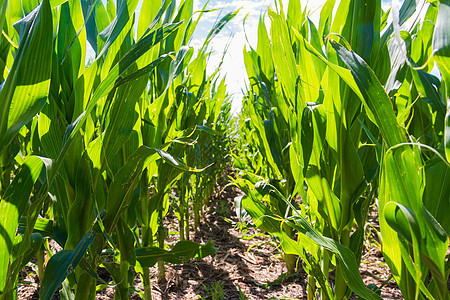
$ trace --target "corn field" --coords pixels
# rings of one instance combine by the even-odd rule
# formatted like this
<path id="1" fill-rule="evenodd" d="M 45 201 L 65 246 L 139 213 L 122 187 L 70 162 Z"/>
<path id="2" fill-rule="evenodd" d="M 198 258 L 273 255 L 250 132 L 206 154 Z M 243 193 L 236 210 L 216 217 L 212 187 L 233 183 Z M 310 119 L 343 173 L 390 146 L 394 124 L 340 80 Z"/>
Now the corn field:
<path id="1" fill-rule="evenodd" d="M 211 42 L 239 12 L 228 13 L 214 23 L 198 50 L 190 45 L 198 23 L 210 12 L 207 5 L 194 12 L 194 0 L 0 0 L 0 156 L 0 300 L 16 299 L 21 271 L 32 262 L 36 266 L 40 299 L 51 299 L 57 293 L 61 299 L 95 299 L 100 290 L 113 287 L 115 299 L 129 299 L 133 293 L 146 300 L 152 299 L 150 269 L 156 265 L 159 279 L 164 280 L 167 264 L 179 264 L 213 255 L 217 250 L 213 241 L 194 243 L 191 234 L 199 231 L 212 197 L 226 185 L 236 185 L 244 195 L 235 199 L 243 226 L 254 226 L 276 243 L 289 273 L 306 273 L 306 299 L 381 299 L 382 286 L 365 285 L 359 272 L 370 214 L 376 214 L 380 226 L 377 235 L 382 254 L 404 299 L 449 299 L 450 167 L 450 1 L 405 0 L 401 6 L 383 10 L 380 0 L 327 0 L 321 8 L 319 22 L 312 22 L 309 9 L 297 0 L 275 1 L 258 23 L 257 45 L 246 45 L 242 52 L 248 79 L 242 97 L 242 110 L 234 117 L 221 63 L 211 75 L 207 70 Z M 167 230 L 167 216 L 178 218 L 177 233 Z M 106 270 L 112 281 L 105 282 L 98 274 Z M 143 286 L 134 286 L 135 277 L 139 278 Z M 95 52 L 92 58 L 87 53 L 88 46 Z M 168 236 L 177 240 L 169 246 Z M 57 253 L 49 244 L 58 244 Z"/>

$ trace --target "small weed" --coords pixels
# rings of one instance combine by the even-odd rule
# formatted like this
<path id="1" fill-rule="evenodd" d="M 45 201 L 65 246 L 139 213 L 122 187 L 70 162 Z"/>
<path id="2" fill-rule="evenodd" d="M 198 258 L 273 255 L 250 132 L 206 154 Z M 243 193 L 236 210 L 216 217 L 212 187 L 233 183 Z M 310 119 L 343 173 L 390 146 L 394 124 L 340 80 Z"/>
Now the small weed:
<path id="1" fill-rule="evenodd" d="M 223 284 L 218 282 L 217 282 L 212 285 L 208 286 L 207 286 L 202 283 L 202 284 L 206 291 L 206 293 L 205 297 L 199 296 L 200 299 L 205 300 L 221 300 L 225 299 L 225 294 L 223 290 Z"/>
<path id="2" fill-rule="evenodd" d="M 248 297 L 244 294 L 246 293 L 242 292 L 240 285 L 238 288 L 239 289 L 239 293 L 238 296 L 240 300 L 248 300 Z"/>

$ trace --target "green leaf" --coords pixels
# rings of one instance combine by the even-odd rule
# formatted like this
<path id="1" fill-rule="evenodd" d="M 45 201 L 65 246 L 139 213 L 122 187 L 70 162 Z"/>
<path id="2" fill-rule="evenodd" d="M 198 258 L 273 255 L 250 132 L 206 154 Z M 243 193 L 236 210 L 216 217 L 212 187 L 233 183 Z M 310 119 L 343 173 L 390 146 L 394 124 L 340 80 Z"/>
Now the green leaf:
<path id="1" fill-rule="evenodd" d="M 257 52 L 261 60 L 261 70 L 264 75 L 268 80 L 272 80 L 274 75 L 274 68 L 272 58 L 272 49 L 269 37 L 266 28 L 263 18 L 260 18 L 258 26 L 258 39 Z"/>
<path id="2" fill-rule="evenodd" d="M 332 239 L 322 236 L 302 217 L 291 217 L 287 223 L 290 226 L 296 229 L 301 233 L 307 236 L 316 243 L 335 254 L 341 266 L 342 273 L 347 284 L 354 292 L 365 299 L 382 299 L 380 296 L 365 286 L 359 273 L 359 267 L 356 262 L 356 258 L 351 250 L 338 243 Z"/>
<path id="3" fill-rule="evenodd" d="M 138 184 L 143 171 L 149 164 L 157 159 L 156 153 L 163 158 L 165 162 L 174 167 L 183 171 L 196 171 L 176 159 L 168 153 L 162 150 L 141 146 L 129 157 L 127 161 L 117 172 L 114 177 L 114 179 L 110 186 L 107 198 L 107 213 L 104 222 L 106 231 L 110 234 L 118 221 L 122 213 L 129 205 L 134 191 Z"/>
<path id="4" fill-rule="evenodd" d="M 269 14 L 272 19 L 271 29 L 272 47 L 272 57 L 277 75 L 290 106 L 294 107 L 293 99 L 296 99 L 295 93 L 298 74 L 295 59 L 287 26 L 285 22 L 281 16 L 270 10 L 269 9 Z"/>
<path id="5" fill-rule="evenodd" d="M 234 18 L 238 13 L 240 9 L 236 10 L 238 11 L 232 12 L 231 12 L 222 17 L 219 21 L 215 23 L 213 27 L 209 32 L 202 47 L 200 51 L 201 52 L 206 48 L 211 40 L 220 33 L 222 29 L 226 26 L 226 24 Z"/>
<path id="6" fill-rule="evenodd" d="M 93 206 L 92 184 L 93 180 L 92 178 L 91 163 L 86 151 L 84 154 L 78 164 L 73 184 L 75 196 L 70 205 L 65 221 L 68 235 L 67 240 L 63 249 L 70 250 L 74 249 L 83 237 L 91 228 L 95 218 Z"/>
<path id="7" fill-rule="evenodd" d="M 437 88 L 440 84 L 439 79 L 431 74 L 427 73 L 422 70 L 411 69 L 412 75 L 413 75 L 414 83 L 418 91 L 423 98 L 431 107 L 433 111 L 437 111 L 439 115 L 439 120 L 445 115 L 446 111 L 446 106 L 441 97 L 439 93 L 439 89 Z"/>
<path id="8" fill-rule="evenodd" d="M 8 187 L 0 202 L 0 274 L 0 292 L 3 292 L 5 283 L 10 256 L 12 254 L 13 244 L 20 218 L 25 212 L 30 196 L 33 187 L 39 176 L 44 165 L 41 159 L 34 156 L 30 156 L 19 169 L 11 184 Z"/>
<path id="9" fill-rule="evenodd" d="M 102 150 L 101 156 L 102 160 L 102 169 L 104 169 L 106 165 L 111 165 L 116 158 L 118 151 L 127 143 L 134 132 L 134 127 L 140 116 L 136 110 L 136 103 L 147 85 L 147 78 L 141 77 L 137 80 L 129 81 L 110 93 L 107 101 L 112 101 L 111 107 L 103 118 L 108 120 L 107 126 L 102 136 L 100 137 Z"/>
<path id="10" fill-rule="evenodd" d="M 191 59 L 194 52 L 194 48 L 186 46 L 182 46 L 178 51 L 174 61 L 173 60 L 170 64 L 169 71 L 169 82 L 168 86 L 172 83 L 175 78 L 182 72 L 189 63 Z"/>
<path id="11" fill-rule="evenodd" d="M 349 249 L 331 239 L 320 235 L 303 217 L 290 217 L 286 224 L 313 240 L 317 244 L 334 253 L 341 264 L 344 278 L 349 287 L 356 293 L 366 299 L 381 299 L 377 294 L 365 287 L 359 272 L 359 268 L 354 255 Z M 284 251 L 287 246 L 291 254 L 302 255 L 298 248 L 295 244 L 296 242 L 289 238 L 283 230 L 281 219 L 275 219 L 270 211 L 258 200 L 252 200 L 251 197 L 243 197 L 242 204 L 246 210 L 251 216 L 258 228 L 267 232 L 278 235 L 282 240 L 282 244 Z M 287 203 L 287 201 L 276 189 L 266 186 L 267 189 L 271 189 L 271 194 L 275 195 Z"/>
<path id="12" fill-rule="evenodd" d="M 0 28 L 3 28 L 4 23 L 5 19 L 5 16 L 8 5 L 8 1 L 6 0 L 2 0 L 0 6 Z"/>
<path id="13" fill-rule="evenodd" d="M 214 242 L 208 241 L 205 245 L 201 245 L 194 242 L 188 241 L 180 241 L 169 251 L 156 247 L 148 247 L 137 249 L 135 250 L 136 256 L 137 261 L 141 264 L 142 267 L 151 267 L 156 264 L 157 261 L 162 261 L 174 264 L 180 264 L 188 261 L 192 258 L 203 258 L 210 255 L 214 254 L 217 250 L 214 246 Z"/>
<path id="14" fill-rule="evenodd" d="M 12 139 L 23 126 L 29 122 L 40 110 L 45 103 L 49 90 L 52 61 L 52 50 L 53 30 L 51 9 L 48 0 L 44 0 L 36 9 L 17 24 L 20 29 L 21 40 L 11 69 L 6 79 L 0 87 L 0 151 L 9 144 Z"/>
<path id="15" fill-rule="evenodd" d="M 159 11 L 159 8 L 163 7 L 162 6 L 162 4 L 166 5 L 168 5 L 170 1 L 164 1 L 164 3 L 162 3 L 162 0 L 144 0 L 142 4 L 141 10 L 146 12 L 148 13 L 140 14 L 138 22 L 137 34 L 138 38 L 139 38 L 144 35 L 153 20 Z"/>
<path id="16" fill-rule="evenodd" d="M 416 239 L 420 237 L 420 232 L 418 220 L 412 210 L 398 203 L 392 202 L 388 202 L 384 208 L 384 216 L 388 224 L 404 239 L 409 242 L 411 247 L 417 247 L 416 243 L 417 243 Z M 433 297 L 430 292 L 424 284 L 421 277 L 422 271 L 420 268 L 422 262 L 417 260 L 417 256 L 415 252 L 413 256 L 415 261 L 412 260 L 409 253 L 405 253 L 407 248 L 406 245 L 400 245 L 402 252 L 402 257 L 406 266 L 416 282 L 415 283 L 427 297 L 432 299 Z M 427 264 L 436 280 L 444 292 L 440 295 L 448 295 L 448 291 L 446 291 L 446 280 L 439 265 L 432 261 L 437 257 L 435 256 L 430 257 L 426 254 L 421 256 L 421 260 Z M 441 239 L 447 242 L 447 236 L 444 231 Z M 413 286 L 409 286 L 409 292 L 416 288 Z M 400 279 L 405 280 L 406 276 Z M 447 298 L 445 296 L 441 299 Z"/>
<path id="17" fill-rule="evenodd" d="M 445 254 L 448 248 L 448 238 L 435 219 L 423 206 L 423 196 L 425 179 L 423 167 L 418 147 L 412 148 L 408 144 L 387 150 L 385 157 L 385 162 L 382 182 L 380 186 L 380 225 L 384 244 L 390 247 L 383 247 L 383 253 L 392 273 L 404 295 L 411 297 L 421 292 L 429 293 L 422 278 L 423 268 L 427 266 L 436 279 L 444 277 Z M 434 296 L 444 300 L 446 285 L 444 279 L 444 283 L 440 282 L 438 286 L 439 294 Z M 411 280 L 415 281 L 414 285 Z"/>
<path id="18" fill-rule="evenodd" d="M 418 225 L 417 220 L 413 212 L 408 208 L 398 203 L 394 202 L 388 202 L 384 208 L 384 215 L 387 222 L 391 227 L 393 229 L 411 244 L 413 243 L 412 239 L 412 235 L 420 236 L 420 231 Z"/>
<path id="19" fill-rule="evenodd" d="M 45 238 L 49 237 L 58 243 L 59 245 L 64 246 L 65 242 L 67 238 L 67 233 L 63 232 L 54 221 L 47 219 L 42 218 L 38 218 L 35 223 L 33 228 L 33 232 L 41 234 Z M 26 217 L 22 217 L 19 222 L 18 233 L 22 234 L 25 233 L 26 228 L 27 224 L 27 220 Z"/>
<path id="20" fill-rule="evenodd" d="M 272 213 L 261 201 L 257 200 L 249 196 L 247 196 L 242 199 L 242 205 L 244 208 L 252 218 L 254 223 L 257 228 L 263 231 L 273 234 L 280 232 L 281 220 L 274 217 Z"/>
<path id="21" fill-rule="evenodd" d="M 442 75 L 442 78 L 445 84 L 444 96 L 447 100 L 447 110 L 445 122 L 445 152 L 447 161 L 450 161 L 450 38 L 448 32 L 450 17 L 450 2 L 447 0 L 445 1 L 440 1 L 438 15 L 434 32 L 432 44 L 433 53 L 437 64 Z"/>
<path id="22" fill-rule="evenodd" d="M 53 173 L 49 177 L 49 183 L 53 182 L 57 171 L 62 163 L 67 152 L 76 135 L 84 124 L 91 112 L 96 106 L 99 100 L 110 92 L 114 87 L 116 82 L 130 66 L 153 46 L 163 40 L 172 32 L 177 29 L 180 23 L 166 25 L 152 32 L 137 42 L 111 70 L 103 81 L 98 86 L 88 103 L 85 111 L 71 124 L 67 127 L 65 135 L 63 147 L 60 153 L 53 169 Z"/>
<path id="23" fill-rule="evenodd" d="M 446 158 L 449 163 L 450 161 L 450 98 L 448 98 L 447 103 L 447 111 L 445 119 L 444 135 L 445 143 L 444 142 Z"/>
<path id="24" fill-rule="evenodd" d="M 103 31 L 99 33 L 99 36 L 105 43 L 102 49 L 98 55 L 97 54 L 96 60 L 98 60 L 109 48 L 122 32 L 125 27 L 129 21 L 137 6 L 139 1 L 137 0 L 131 0 L 127 1 L 118 1 L 117 15 L 113 20 Z"/>
<path id="25" fill-rule="evenodd" d="M 354 78 L 353 79 L 352 74 L 349 70 L 342 67 L 338 65 L 334 64 L 329 61 L 318 51 L 309 43 L 305 40 L 305 45 L 307 50 L 309 51 L 325 63 L 344 80 L 360 99 L 364 98 L 363 97 L 360 90 L 359 90 Z M 297 33 L 296 34 L 297 38 L 301 39 L 305 39 L 302 36 Z"/>
<path id="26" fill-rule="evenodd" d="M 94 240 L 96 235 L 91 231 L 86 234 L 73 251 L 69 250 L 64 250 L 60 251 L 51 257 L 46 267 L 43 280 L 41 284 L 40 295 L 40 299 L 46 300 L 51 298 L 65 279 L 73 272 L 85 254 L 88 248 Z"/>
<path id="27" fill-rule="evenodd" d="M 57 120 L 56 103 L 47 103 L 42 109 L 39 115 L 38 130 L 38 134 L 43 152 L 45 156 L 52 159 L 56 159 L 62 146 L 61 138 L 64 132 L 64 128 L 62 128 L 54 124 L 60 120 Z"/>
<path id="28" fill-rule="evenodd" d="M 85 67 L 86 41 L 86 31 L 84 30 L 84 21 L 80 2 L 76 1 L 71 1 L 61 5 L 59 9 L 60 14 L 59 19 L 62 20 L 67 20 L 64 26 L 59 26 L 58 30 L 56 46 L 55 48 L 57 61 L 59 70 L 59 78 L 63 90 L 67 92 L 73 89 L 73 87 L 80 74 L 84 72 Z M 73 110 L 73 106 L 69 108 L 66 105 L 66 115 L 72 115 Z M 63 92 L 60 96 L 65 97 L 71 97 Z"/>
<path id="29" fill-rule="evenodd" d="M 50 0 L 50 4 L 52 8 L 54 8 L 68 1 L 69 0 Z"/>
<path id="30" fill-rule="evenodd" d="M 443 160 L 438 160 L 437 164 L 430 161 L 426 166 L 426 183 L 423 202 L 425 206 L 431 214 L 445 230 L 449 236 L 450 234 L 450 218 L 447 217 L 450 215 L 450 207 L 449 203 L 450 195 L 450 168 Z"/>
<path id="31" fill-rule="evenodd" d="M 366 108 L 374 117 L 376 124 L 380 129 L 383 137 L 389 148 L 400 143 L 406 142 L 406 131 L 397 122 L 396 117 L 394 113 L 393 106 L 386 92 L 373 71 L 361 57 L 352 51 L 347 50 L 341 45 L 333 41 L 330 41 L 333 47 L 350 70 L 357 85 L 362 97 L 360 97 Z"/>

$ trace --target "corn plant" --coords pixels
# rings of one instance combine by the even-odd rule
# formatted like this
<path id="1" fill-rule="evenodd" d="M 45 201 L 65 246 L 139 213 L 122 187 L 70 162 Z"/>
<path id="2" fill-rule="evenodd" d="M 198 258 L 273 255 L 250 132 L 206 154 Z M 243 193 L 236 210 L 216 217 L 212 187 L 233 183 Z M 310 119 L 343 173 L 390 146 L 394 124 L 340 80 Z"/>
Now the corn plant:
<path id="1" fill-rule="evenodd" d="M 192 205 L 193 211 L 193 228 L 194 232 L 198 231 L 202 215 L 204 211 L 209 205 L 209 200 L 217 189 L 218 179 L 223 176 L 222 171 L 227 169 L 230 161 L 229 153 L 230 151 L 230 140 L 227 136 L 229 132 L 231 102 L 227 100 L 222 103 L 213 99 L 222 99 L 226 98 L 224 81 L 221 79 L 217 93 L 215 93 L 212 99 L 206 98 L 203 105 L 197 107 L 208 113 L 197 121 L 196 130 L 190 137 L 193 144 L 187 152 L 185 158 L 186 164 L 188 161 L 194 162 L 193 166 L 200 168 L 205 166 L 209 166 L 203 172 L 194 174 L 184 173 L 177 183 L 177 190 L 178 200 L 175 204 L 179 218 L 180 224 L 179 232 L 181 240 L 189 240 L 189 231 L 190 227 L 189 222 L 191 218 L 188 207 Z M 206 105 L 206 110 L 202 107 Z"/>
<path id="2" fill-rule="evenodd" d="M 38 158 L 29 155 L 29 147 L 23 147 L 30 138 L 30 126 L 22 128 L 28 124 L 44 105 L 47 97 L 50 83 L 52 52 L 52 15 L 49 1 L 44 1 L 40 6 L 33 10 L 29 5 L 25 8 L 29 16 L 23 19 L 16 14 L 6 2 L 2 2 L 0 12 L 0 23 L 4 29 L 5 35 L 12 38 L 2 38 L 2 84 L 0 93 L 1 103 L 1 169 L 2 174 L 1 183 L 1 209 L 0 226 L 3 234 L 0 240 L 0 298 L 11 297 L 20 269 L 28 262 L 23 260 L 41 246 L 42 241 L 33 243 L 30 229 L 23 236 L 15 236 L 20 216 L 27 215 L 29 219 L 36 218 L 36 201 L 29 206 L 28 201 L 31 193 L 36 197 L 41 196 L 40 189 L 33 188 L 43 167 L 43 162 Z M 16 155 L 21 163 L 21 167 L 16 171 Z M 11 176 L 15 170 L 15 177 L 11 183 Z"/>
<path id="3" fill-rule="evenodd" d="M 180 10 L 174 20 L 179 19 L 181 14 L 190 19 L 185 31 L 179 31 L 177 36 L 170 36 L 170 42 L 166 42 L 166 47 L 172 47 L 177 42 L 181 48 L 175 60 L 168 68 L 177 74 L 177 79 L 171 74 L 167 77 L 165 73 L 164 65 L 156 71 L 156 83 L 148 96 L 149 104 L 148 109 L 145 113 L 146 118 L 143 124 L 144 139 L 151 143 L 164 144 L 167 139 L 176 140 L 171 146 L 171 153 L 182 160 L 200 169 L 208 167 L 209 163 L 190 158 L 204 155 L 208 151 L 198 141 L 198 135 L 217 119 L 218 115 L 221 111 L 226 97 L 224 80 L 217 84 L 217 71 L 207 78 L 206 71 L 206 49 L 212 38 L 219 33 L 226 23 L 234 17 L 236 13 L 227 14 L 212 28 L 196 58 L 191 60 L 193 49 L 187 46 L 193 31 L 189 26 L 194 26 L 199 22 L 192 13 L 193 1 L 181 3 Z M 167 164 L 162 162 L 154 169 L 149 169 L 145 179 L 143 178 L 142 186 L 152 185 L 154 195 L 141 207 L 143 230 L 143 244 L 149 243 L 153 235 L 157 234 L 158 246 L 164 248 L 167 232 L 163 225 L 164 219 L 169 210 L 169 193 L 173 187 L 178 187 L 178 197 L 182 200 L 179 205 L 180 223 L 180 236 L 184 241 L 189 231 L 188 201 L 186 194 L 189 185 L 190 173 L 183 173 Z M 171 87 L 161 89 L 160 84 L 166 76 L 169 80 Z M 159 262 L 160 279 L 164 279 L 164 262 Z M 206 177 L 207 168 L 198 178 Z M 155 99 L 151 100 L 155 95 L 161 95 Z M 208 184 L 214 187 L 214 181 Z"/>
<path id="4" fill-rule="evenodd" d="M 99 267 L 107 269 L 113 279 L 116 298 L 127 299 L 134 289 L 130 268 L 134 267 L 143 277 L 145 299 L 151 298 L 148 268 L 158 262 L 179 263 L 193 257 L 203 257 L 216 251 L 212 243 L 201 245 L 184 240 L 167 250 L 153 245 L 153 234 L 146 231 L 156 210 L 162 220 L 159 199 L 149 198 L 149 185 L 142 185 L 143 178 L 152 178 L 156 183 L 153 193 L 163 197 L 179 174 L 199 172 L 182 162 L 188 127 L 178 132 L 169 126 L 185 109 L 176 110 L 180 104 L 175 101 L 180 92 L 194 50 L 187 45 L 203 10 L 193 17 L 193 1 L 182 1 L 177 9 L 176 1 L 143 1 L 143 12 L 137 21 L 134 13 L 139 1 L 110 1 L 104 6 L 101 1 L 44 1 L 40 4 L 30 1 L 2 3 L 0 19 L 3 25 L 2 52 L 4 81 L 0 92 L 2 116 L 1 127 L 2 150 L 1 218 L 2 234 L 1 245 L 0 299 L 14 299 L 19 271 L 38 253 L 38 265 L 41 282 L 40 297 L 49 300 L 62 283 L 61 296 L 66 298 L 95 299 L 96 290 L 110 284 L 97 285 Z M 42 237 L 54 239 L 64 250 L 53 255 L 45 267 L 42 258 Z M 85 65 L 87 42 L 95 52 L 95 58 Z M 218 93 L 212 111 L 217 111 L 225 97 L 224 92 Z M 215 93 L 217 88 L 211 85 L 208 92 Z"/>
<path id="5" fill-rule="evenodd" d="M 435 149 L 444 149 L 444 131 L 445 105 L 439 87 L 439 80 L 422 69 L 415 67 L 425 64 L 433 53 L 442 53 L 437 58 L 445 60 L 445 43 L 441 37 L 433 43 L 441 45 L 432 49 L 433 33 L 439 33 L 439 25 L 433 26 L 437 13 L 436 2 L 426 7 L 423 2 L 416 4 L 406 0 L 399 11 L 391 11 L 392 21 L 388 22 L 388 13 L 382 12 L 380 1 L 341 1 L 333 18 L 334 1 L 327 1 L 322 10 L 318 29 L 308 18 L 306 8 L 299 17 L 300 5 L 299 1 L 290 1 L 286 17 L 280 0 L 277 12 L 269 10 L 271 25 L 270 39 L 262 20 L 259 25 L 257 50 L 243 51 L 251 88 L 242 118 L 250 121 L 244 131 L 255 143 L 262 164 L 236 181 L 246 194 L 241 203 L 260 228 L 277 236 L 284 252 L 297 255 L 302 259 L 304 268 L 308 275 L 308 298 L 314 298 L 317 292 L 324 298 L 346 299 L 351 291 L 370 299 L 379 297 L 364 287 L 358 271 L 369 205 L 378 197 L 383 249 L 387 261 L 406 298 L 426 297 L 447 298 L 449 293 L 444 290 L 446 270 L 444 265 L 448 239 L 442 226 L 446 222 L 435 209 L 434 214 L 429 212 L 430 189 L 441 191 L 432 208 L 448 206 L 447 165 L 433 152 L 421 152 L 406 145 L 409 136 L 416 145 L 419 138 Z M 402 166 L 398 160 L 386 160 L 395 151 L 407 151 L 414 159 Z M 421 224 L 420 228 L 433 228 L 420 235 L 407 233 L 406 224 Z M 424 181 L 426 170 L 430 179 L 439 174 L 444 180 L 435 185 Z M 337 271 L 333 286 L 328 275 L 331 270 Z M 417 16 L 422 9 L 427 9 L 425 19 L 421 21 Z M 419 236 L 430 238 L 420 244 L 413 239 Z M 297 241 L 292 240 L 292 228 L 298 233 Z M 407 182 L 411 186 L 396 194 Z M 428 169 L 423 164 L 420 160 L 430 161 Z M 330 39 L 339 39 L 345 48 Z M 431 282 L 426 278 L 429 271 L 432 277 Z M 399 178 L 398 186 L 394 184 L 394 178 Z M 280 203 L 286 207 L 280 211 Z M 388 247 L 400 243 L 399 247 Z M 300 196 L 301 202 L 294 201 Z"/>

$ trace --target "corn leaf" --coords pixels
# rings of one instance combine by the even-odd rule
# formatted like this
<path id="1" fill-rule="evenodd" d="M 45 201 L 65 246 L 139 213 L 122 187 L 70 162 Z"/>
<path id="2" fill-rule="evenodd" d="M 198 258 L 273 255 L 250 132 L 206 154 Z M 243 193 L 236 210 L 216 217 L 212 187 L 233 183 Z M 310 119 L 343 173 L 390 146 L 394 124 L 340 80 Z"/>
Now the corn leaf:
<path id="1" fill-rule="evenodd" d="M 5 19 L 5 16 L 7 8 L 8 2 L 7 0 L 2 0 L 0 6 L 0 28 L 3 28 L 4 23 Z"/>
<path id="2" fill-rule="evenodd" d="M 397 122 L 394 112 L 392 104 L 384 89 L 371 68 L 364 61 L 361 57 L 352 51 L 347 50 L 341 45 L 333 41 L 330 41 L 333 47 L 350 70 L 358 87 L 362 97 L 361 99 L 365 105 L 366 109 L 371 112 L 377 125 L 380 129 L 383 137 L 389 147 L 406 141 L 406 133 Z"/>
<path id="3" fill-rule="evenodd" d="M 271 31 L 272 43 L 272 55 L 275 68 L 278 77 L 290 107 L 294 107 L 293 101 L 296 97 L 295 93 L 298 74 L 296 64 L 296 62 L 291 44 L 287 26 L 282 17 L 272 11 L 268 11 L 272 19 Z"/>
<path id="4" fill-rule="evenodd" d="M 163 158 L 165 162 L 178 169 L 185 171 L 195 171 L 176 159 L 168 153 L 162 150 L 141 146 L 134 154 L 130 156 L 125 164 L 119 170 L 115 175 L 110 187 L 107 199 L 107 213 L 104 221 L 105 227 L 109 234 L 117 223 L 123 210 L 129 206 L 134 190 L 137 186 L 143 170 L 153 161 L 157 159 L 156 153 Z"/>
<path id="5" fill-rule="evenodd" d="M 157 261 L 162 261 L 174 264 L 180 264 L 188 261 L 192 258 L 203 258 L 210 255 L 214 254 L 217 250 L 214 246 L 214 242 L 208 241 L 205 245 L 201 245 L 194 242 L 188 241 L 180 241 L 169 251 L 156 247 L 150 247 L 140 248 L 135 250 L 137 260 L 142 267 L 151 267 L 156 264 Z"/>
<path id="6" fill-rule="evenodd" d="M 0 236 L 0 292 L 3 292 L 11 253 L 12 253 L 13 243 L 20 218 L 25 212 L 27 205 L 33 186 L 38 178 L 44 165 L 41 160 L 37 157 L 32 156 L 26 160 L 19 170 L 11 184 L 7 189 L 0 202 L 0 229 L 2 233 Z"/>
<path id="7" fill-rule="evenodd" d="M 99 36 L 105 43 L 99 54 L 97 55 L 96 60 L 100 58 L 109 48 L 118 37 L 122 33 L 125 26 L 126 26 L 135 10 L 139 1 L 137 0 L 132 0 L 130 1 L 122 1 L 118 2 L 117 15 L 113 20 L 103 31 L 99 33 Z"/>
<path id="8" fill-rule="evenodd" d="M 447 1 L 440 1 L 439 6 L 439 10 L 433 37 L 432 46 L 433 51 L 436 62 L 442 75 L 442 78 L 445 84 L 445 88 L 444 95 L 446 99 L 447 110 L 445 122 L 445 152 L 447 161 L 450 161 L 450 38 L 448 32 L 450 17 L 450 1 L 446 0 Z"/>
<path id="9" fill-rule="evenodd" d="M 87 152 L 85 152 L 78 164 L 75 177 L 74 188 L 75 196 L 69 208 L 66 221 L 68 238 L 64 246 L 64 250 L 72 250 L 76 248 L 78 243 L 89 230 L 90 230 L 94 220 L 94 214 L 93 210 L 92 181 L 93 181 L 90 167 L 91 165 Z"/>
<path id="10" fill-rule="evenodd" d="M 408 278 L 412 278 L 425 295 L 428 291 L 423 285 L 421 276 L 422 272 L 421 268 L 426 265 L 434 275 L 436 279 L 442 278 L 444 273 L 444 263 L 448 242 L 444 232 L 436 229 L 434 218 L 427 217 L 422 201 L 422 197 L 424 189 L 423 166 L 417 148 L 413 150 L 409 145 L 404 147 L 390 150 L 386 153 L 383 173 L 385 177 L 384 181 L 381 185 L 383 192 L 380 197 L 380 225 L 384 243 L 390 246 L 383 248 L 383 252 L 392 272 L 398 283 L 401 290 L 410 297 L 416 293 Z M 408 248 L 406 244 L 412 245 L 412 250 L 406 256 L 404 248 Z M 441 292 L 444 288 L 441 282 L 439 286 L 441 293 L 441 297 L 446 294 Z M 397 206 L 401 209 L 403 215 L 398 215 Z M 425 256 L 430 259 L 420 258 Z M 404 239 L 399 239 L 400 235 Z"/>
<path id="11" fill-rule="evenodd" d="M 56 7 L 68 1 L 69 0 L 50 0 L 50 4 L 52 8 Z"/>
<path id="12" fill-rule="evenodd" d="M 82 239 L 74 250 L 63 250 L 58 252 L 52 256 L 47 264 L 44 275 L 44 278 L 41 284 L 40 295 L 40 299 L 46 300 L 51 298 L 65 279 L 73 272 L 85 254 L 88 248 L 94 240 L 96 236 L 94 232 L 90 231 Z"/>
<path id="13" fill-rule="evenodd" d="M 364 286 L 354 254 L 347 248 L 329 238 L 322 236 L 302 217 L 290 217 L 286 223 L 288 225 L 305 235 L 319 245 L 334 253 L 339 261 L 342 265 L 343 274 L 346 282 L 353 291 L 366 299 L 382 299 L 378 295 Z M 283 249 L 289 249 L 290 253 L 302 255 L 301 247 L 297 246 L 295 241 L 288 237 L 282 229 L 282 223 L 280 219 L 276 219 L 267 208 L 258 200 L 254 201 L 249 197 L 244 197 L 241 202 L 245 209 L 250 215 L 258 228 L 267 232 L 278 235 L 282 240 Z M 271 189 L 271 195 L 275 195 L 285 202 L 287 201 L 277 190 L 270 186 L 267 188 Z"/>
<path id="14" fill-rule="evenodd" d="M 365 286 L 359 273 L 359 268 L 356 262 L 356 258 L 351 250 L 338 243 L 332 239 L 322 236 L 302 217 L 291 217 L 292 222 L 288 221 L 287 224 L 296 229 L 301 233 L 307 236 L 316 243 L 335 254 L 342 268 L 342 273 L 347 284 L 354 292 L 365 299 L 381 299 L 381 297 Z"/>
<path id="15" fill-rule="evenodd" d="M 65 242 L 67 238 L 67 234 L 64 232 L 62 230 L 54 221 L 47 219 L 42 218 L 38 218 L 35 223 L 33 230 L 35 233 L 39 233 L 42 237 L 46 238 L 48 237 L 56 241 L 59 245 L 64 246 Z M 18 233 L 22 234 L 25 233 L 26 227 L 27 225 L 26 221 L 27 221 L 26 217 L 22 217 L 19 222 Z"/>
<path id="16" fill-rule="evenodd" d="M 430 163 L 426 165 L 426 183 L 423 203 L 428 210 L 445 230 L 449 236 L 450 234 L 450 218 L 447 217 L 450 215 L 450 207 L 449 203 L 450 195 L 450 168 L 444 162 L 439 160 L 437 163 Z"/>
<path id="17" fill-rule="evenodd" d="M 44 0 L 35 10 L 17 24 L 20 32 L 21 38 L 18 50 L 12 67 L 6 79 L 1 85 L 0 98 L 0 150 L 7 146 L 15 134 L 37 114 L 45 103 L 48 94 L 50 81 L 52 56 L 52 39 L 53 35 L 52 16 L 50 6 L 48 0 Z"/>
<path id="18" fill-rule="evenodd" d="M 67 127 L 65 135 L 63 147 L 59 155 L 52 172 L 49 177 L 50 184 L 54 179 L 57 171 L 62 163 L 67 152 L 76 135 L 87 119 L 90 113 L 94 108 L 99 100 L 110 92 L 114 87 L 116 80 L 140 57 L 153 46 L 158 43 L 166 37 L 172 32 L 177 29 L 180 23 L 166 25 L 150 33 L 134 45 L 125 55 L 111 70 L 104 80 L 98 86 L 87 105 L 86 109 L 72 124 Z"/>

